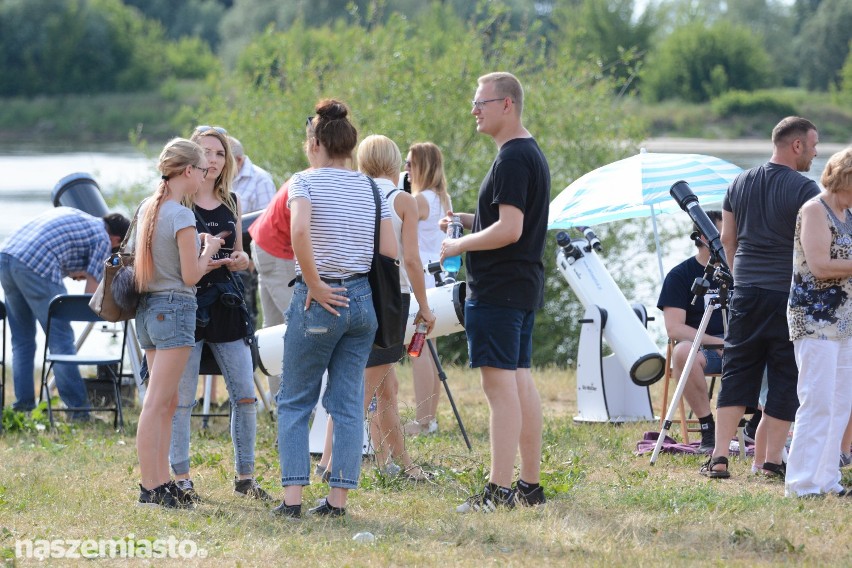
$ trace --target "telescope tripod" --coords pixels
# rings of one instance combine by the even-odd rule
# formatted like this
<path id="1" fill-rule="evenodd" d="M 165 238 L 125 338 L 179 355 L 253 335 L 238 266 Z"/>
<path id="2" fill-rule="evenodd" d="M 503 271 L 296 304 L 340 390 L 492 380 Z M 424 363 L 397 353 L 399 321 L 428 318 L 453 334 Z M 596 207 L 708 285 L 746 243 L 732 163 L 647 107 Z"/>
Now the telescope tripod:
<path id="1" fill-rule="evenodd" d="M 710 286 L 710 280 L 718 280 L 720 284 L 718 295 L 708 301 L 685 364 L 672 397 L 650 461 L 651 466 L 655 464 L 665 438 L 671 428 L 674 415 L 677 409 L 684 391 L 704 335 L 714 310 L 718 308 L 723 310 L 723 324 L 727 335 L 727 320 L 726 316 L 729 288 L 733 281 L 730 273 L 720 266 L 714 266 L 715 256 L 711 253 L 711 259 L 705 268 L 704 277 L 696 278 L 691 290 L 694 294 L 693 303 L 698 299 L 703 297 Z"/>
<path id="2" fill-rule="evenodd" d="M 443 385 L 463 437 L 469 451 L 472 451 L 472 446 L 467 434 L 460 415 L 447 382 L 447 376 L 442 366 L 435 347 L 431 339 L 426 339 L 431 356 L 437 370 L 439 378 Z"/>
<path id="3" fill-rule="evenodd" d="M 432 340 L 426 339 L 429 351 L 436 368 L 440 380 L 443 385 L 455 417 L 458 424 L 464 440 L 469 451 L 472 451 L 472 446 L 451 392 L 447 380 L 447 376 L 443 368 Z M 454 277 L 457 273 L 453 273 L 445 280 L 442 276 L 442 268 L 439 262 L 433 262 L 427 264 L 424 268 L 425 272 L 432 274 L 434 278 L 436 287 L 440 287 L 446 285 L 451 285 L 456 282 Z"/>

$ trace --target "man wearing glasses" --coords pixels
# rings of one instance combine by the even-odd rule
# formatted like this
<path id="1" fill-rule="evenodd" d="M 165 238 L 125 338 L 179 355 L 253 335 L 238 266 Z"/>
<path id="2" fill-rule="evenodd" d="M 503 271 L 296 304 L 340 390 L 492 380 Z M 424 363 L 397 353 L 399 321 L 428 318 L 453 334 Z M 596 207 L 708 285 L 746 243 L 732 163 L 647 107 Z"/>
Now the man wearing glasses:
<path id="1" fill-rule="evenodd" d="M 480 77 L 471 112 L 476 120 L 477 131 L 492 137 L 499 151 L 481 185 L 475 214 L 460 213 L 462 224 L 472 232 L 460 238 L 445 240 L 442 247 L 442 259 L 466 252 L 468 296 L 465 305 L 465 321 L 471 366 L 480 368 L 482 383 L 490 409 L 491 469 L 489 482 L 481 493 L 472 496 L 456 509 L 461 513 L 475 511 L 490 512 L 499 507 L 511 508 L 518 504 L 529 506 L 545 504 L 543 488 L 539 485 L 542 432 L 542 416 L 540 398 L 531 374 L 532 331 L 536 310 L 543 305 L 544 283 L 543 257 L 549 204 L 550 174 L 546 158 L 534 139 L 522 124 L 523 89 L 517 78 L 508 73 L 498 72 Z M 520 479 L 512 485 L 515 458 L 520 450 L 521 458 Z M 440 224 L 445 229 L 451 213 Z"/>

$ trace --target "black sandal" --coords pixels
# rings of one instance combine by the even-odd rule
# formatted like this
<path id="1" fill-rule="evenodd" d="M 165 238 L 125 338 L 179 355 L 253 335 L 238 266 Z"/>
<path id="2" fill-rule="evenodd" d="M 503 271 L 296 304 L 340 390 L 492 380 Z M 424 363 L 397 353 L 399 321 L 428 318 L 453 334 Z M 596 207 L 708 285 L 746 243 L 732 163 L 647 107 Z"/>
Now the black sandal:
<path id="1" fill-rule="evenodd" d="M 786 463 L 777 464 L 770 462 L 764 462 L 762 469 L 767 478 L 776 479 L 784 482 L 786 475 Z"/>
<path id="2" fill-rule="evenodd" d="M 728 469 L 729 462 L 727 457 L 720 456 L 718 457 L 712 457 L 705 463 L 701 467 L 699 471 L 700 474 L 710 478 L 724 479 L 730 477 L 730 473 Z M 725 470 L 714 470 L 713 467 L 717 465 L 725 465 Z"/>

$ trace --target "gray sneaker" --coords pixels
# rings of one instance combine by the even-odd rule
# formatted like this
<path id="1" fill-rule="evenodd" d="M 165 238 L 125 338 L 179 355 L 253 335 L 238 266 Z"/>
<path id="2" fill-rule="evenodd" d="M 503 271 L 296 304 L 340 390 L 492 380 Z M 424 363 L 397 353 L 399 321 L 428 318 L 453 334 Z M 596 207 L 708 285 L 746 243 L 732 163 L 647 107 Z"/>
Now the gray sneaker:
<path id="1" fill-rule="evenodd" d="M 841 452 L 840 459 L 840 468 L 844 468 L 852 465 L 852 453 Z"/>
<path id="2" fill-rule="evenodd" d="M 263 490 L 254 478 L 242 479 L 244 480 L 235 479 L 235 494 L 244 496 L 263 501 L 271 501 L 274 499 L 264 490 Z"/>

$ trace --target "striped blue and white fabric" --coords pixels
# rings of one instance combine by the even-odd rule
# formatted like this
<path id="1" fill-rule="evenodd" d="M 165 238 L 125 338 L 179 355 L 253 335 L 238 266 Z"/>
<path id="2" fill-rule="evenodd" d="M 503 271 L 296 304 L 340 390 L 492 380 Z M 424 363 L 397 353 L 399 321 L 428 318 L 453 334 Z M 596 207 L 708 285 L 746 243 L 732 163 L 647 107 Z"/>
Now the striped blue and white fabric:
<path id="1" fill-rule="evenodd" d="M 295 174 L 291 179 L 288 200 L 288 206 L 297 198 L 307 198 L 311 203 L 312 209 L 311 226 L 311 239 L 317 271 L 321 277 L 334 278 L 343 278 L 356 274 L 369 272 L 373 255 L 373 239 L 375 227 L 375 206 L 374 195 L 369 178 L 359 172 L 334 168 L 318 168 Z M 382 219 L 390 218 L 390 212 L 384 197 L 380 191 Z M 296 272 L 302 274 L 297 258 Z"/>
<path id="2" fill-rule="evenodd" d="M 669 194 L 669 189 L 675 183 L 682 180 L 687 182 L 702 206 L 721 203 L 728 186 L 743 169 L 733 164 L 712 156 L 696 154 L 649 153 L 643 150 L 640 154 L 614 162 L 587 173 L 572 183 L 551 202 L 547 229 L 562 229 L 599 224 L 625 219 L 650 216 L 680 210 L 677 204 Z"/>

